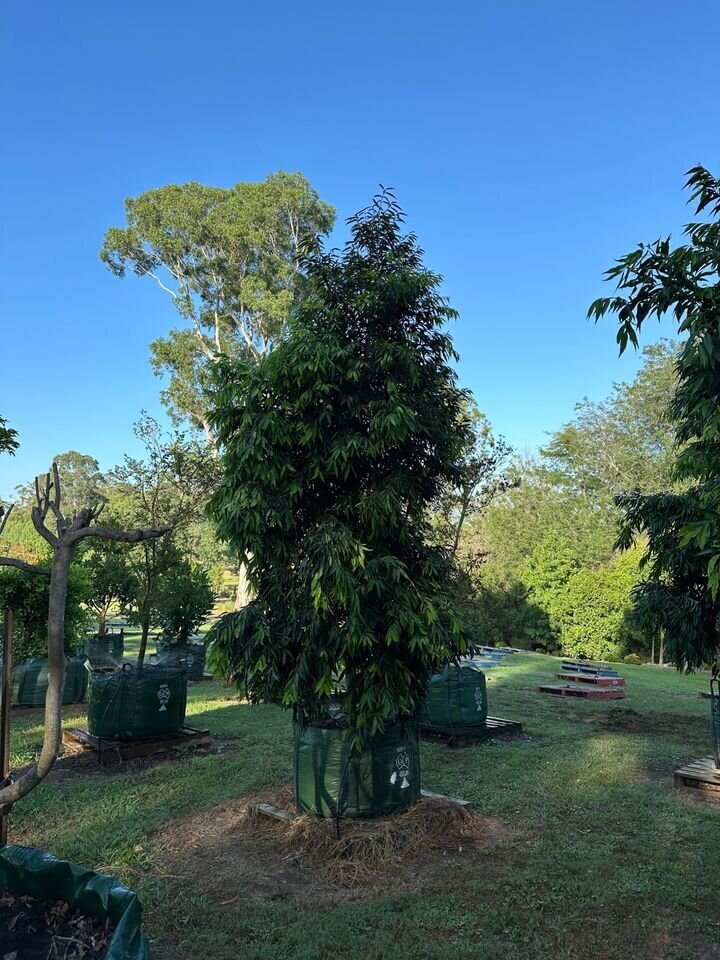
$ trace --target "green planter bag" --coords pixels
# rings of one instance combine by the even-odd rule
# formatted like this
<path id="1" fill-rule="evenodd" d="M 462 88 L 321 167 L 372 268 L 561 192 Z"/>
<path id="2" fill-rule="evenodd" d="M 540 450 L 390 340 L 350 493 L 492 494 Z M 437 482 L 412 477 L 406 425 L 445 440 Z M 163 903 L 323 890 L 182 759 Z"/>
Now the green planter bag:
<path id="1" fill-rule="evenodd" d="M 47 659 L 37 658 L 30 658 L 13 664 L 12 675 L 12 705 L 44 707 L 49 681 L 49 664 Z M 63 691 L 63 705 L 86 701 L 88 683 L 85 656 L 79 656 L 67 660 L 65 680 Z"/>
<path id="2" fill-rule="evenodd" d="M 488 715 L 487 691 L 485 675 L 476 664 L 466 661 L 459 664 L 449 664 L 442 672 L 435 675 L 430 680 L 426 702 L 418 719 L 422 728 L 443 730 L 447 729 L 462 730 L 484 725 Z"/>
<path id="3" fill-rule="evenodd" d="M 105 960 L 150 960 L 150 951 L 147 939 L 141 932 L 141 907 L 136 895 L 109 875 L 97 873 L 34 848 L 12 845 L 0 849 L 0 888 L 7 888 L 16 893 L 50 901 L 63 900 L 84 914 L 100 920 L 109 919 L 115 928 L 105 955 Z"/>
<path id="4" fill-rule="evenodd" d="M 341 728 L 304 725 L 295 722 L 295 794 L 298 810 L 313 813 L 321 817 L 367 818 L 391 814 L 412 806 L 420 797 L 420 768 L 417 728 L 415 723 L 395 724 L 370 738 L 360 752 L 352 752 Z"/>
<path id="5" fill-rule="evenodd" d="M 124 633 L 121 629 L 120 633 L 107 633 L 101 636 L 97 635 L 87 638 L 84 647 L 84 651 L 94 668 L 114 668 L 120 665 L 124 656 Z"/>
<path id="6" fill-rule="evenodd" d="M 192 643 L 184 645 L 175 645 L 157 642 L 157 653 L 153 656 L 151 663 L 164 666 L 185 666 L 188 680 L 197 681 L 204 679 L 206 656 L 206 649 L 203 643 Z"/>
<path id="7" fill-rule="evenodd" d="M 90 673 L 88 704 L 88 728 L 91 735 L 106 739 L 139 739 L 155 737 L 176 732 L 184 726 L 187 694 L 187 676 L 184 668 L 146 665 L 140 670 L 128 664 L 112 673 L 94 671 Z"/>
<path id="8" fill-rule="evenodd" d="M 716 768 L 720 769 L 720 696 L 717 689 L 717 682 L 713 680 L 711 683 L 711 696 L 710 700 L 711 708 L 711 730 L 715 763 Z"/>

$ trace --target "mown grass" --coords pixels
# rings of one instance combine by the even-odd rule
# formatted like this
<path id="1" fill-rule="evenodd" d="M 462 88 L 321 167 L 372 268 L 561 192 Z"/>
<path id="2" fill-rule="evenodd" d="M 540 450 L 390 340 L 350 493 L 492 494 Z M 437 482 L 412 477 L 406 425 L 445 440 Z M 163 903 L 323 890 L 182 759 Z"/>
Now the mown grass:
<path id="1" fill-rule="evenodd" d="M 158 960 L 261 960 L 320 960 L 340 955 L 351 960 L 530 958 L 687 958 L 720 956 L 720 880 L 715 866 L 720 827 L 720 806 L 672 786 L 672 768 L 710 753 L 707 702 L 696 699 L 707 679 L 646 667 L 621 667 L 628 684 L 625 701 L 596 702 L 550 698 L 535 691 L 559 669 L 557 659 L 528 654 L 488 673 L 491 714 L 522 720 L 526 738 L 452 751 L 438 744 L 423 744 L 423 782 L 430 789 L 472 800 L 480 813 L 500 818 L 514 831 L 501 853 L 468 863 L 448 860 L 430 886 L 418 892 L 308 908 L 307 902 L 239 898 L 225 906 L 194 891 L 191 880 L 164 875 L 153 835 L 165 823 L 192 813 L 211 817 L 214 804 L 290 779 L 292 744 L 288 714 L 270 706 L 248 707 L 222 685 L 208 682 L 190 687 L 189 722 L 206 726 L 229 747 L 220 753 L 184 756 L 175 762 L 126 768 L 119 774 L 61 780 L 41 786 L 12 812 L 11 840 L 33 844 L 92 867 L 112 871 L 139 892 L 145 906 L 145 925 Z M 14 711 L 13 745 L 16 761 L 29 757 L 41 738 L 41 715 Z M 80 723 L 83 712 L 72 709 L 66 723 Z"/>

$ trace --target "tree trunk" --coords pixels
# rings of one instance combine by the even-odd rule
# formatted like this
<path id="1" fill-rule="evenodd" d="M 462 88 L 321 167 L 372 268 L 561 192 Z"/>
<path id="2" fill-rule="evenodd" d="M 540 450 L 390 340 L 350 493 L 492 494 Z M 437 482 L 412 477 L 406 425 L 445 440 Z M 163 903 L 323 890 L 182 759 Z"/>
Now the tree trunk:
<path id="1" fill-rule="evenodd" d="M 27 793 L 48 774 L 60 752 L 62 740 L 62 704 L 66 665 L 64 647 L 64 631 L 69 569 L 76 549 L 74 544 L 68 545 L 60 542 L 55 548 L 50 581 L 48 616 L 48 651 L 49 673 L 45 705 L 45 724 L 43 744 L 36 763 L 19 778 L 0 791 L 4 805 L 10 806 Z"/>
<path id="2" fill-rule="evenodd" d="M 142 668 L 144 662 L 146 651 L 150 625 L 148 620 L 144 618 L 141 627 L 141 636 L 140 647 L 137 662 L 138 669 Z"/>
<path id="3" fill-rule="evenodd" d="M 662 667 L 664 664 L 664 632 L 661 632 L 660 639 L 659 659 L 659 663 Z"/>
<path id="4" fill-rule="evenodd" d="M 654 631 L 652 636 L 651 655 L 651 664 L 655 665 L 655 638 Z"/>
<path id="5" fill-rule="evenodd" d="M 252 598 L 252 590 L 247 575 L 247 567 L 245 563 L 241 563 L 238 573 L 238 578 L 234 608 L 237 611 L 245 607 L 249 603 Z"/>

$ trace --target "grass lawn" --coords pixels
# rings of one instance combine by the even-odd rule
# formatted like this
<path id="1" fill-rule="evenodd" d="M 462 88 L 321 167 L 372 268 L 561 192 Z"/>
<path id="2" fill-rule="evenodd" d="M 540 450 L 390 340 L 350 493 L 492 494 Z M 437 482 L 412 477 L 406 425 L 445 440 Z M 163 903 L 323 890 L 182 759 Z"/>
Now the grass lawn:
<path id="1" fill-rule="evenodd" d="M 33 844 L 95 868 L 112 871 L 140 894 L 156 960 L 336 960 L 398 960 L 402 958 L 497 960 L 501 958 L 677 958 L 720 957 L 720 876 L 715 859 L 720 838 L 720 806 L 697 792 L 672 787 L 673 768 L 710 752 L 708 703 L 696 698 L 708 680 L 657 668 L 621 666 L 627 681 L 627 699 L 603 702 L 550 697 L 536 692 L 536 684 L 552 679 L 560 660 L 524 653 L 488 673 L 490 714 L 523 721 L 526 737 L 453 751 L 435 743 L 422 745 L 423 781 L 428 789 L 472 800 L 479 813 L 502 820 L 508 829 L 503 847 L 470 858 L 448 856 L 422 888 L 358 899 L 314 902 L 295 898 L 233 897 L 194 890 L 192 877 L 167 868 L 157 838 L 164 825 L 190 814 L 211 819 L 213 807 L 243 794 L 286 782 L 292 774 L 290 716 L 275 708 L 242 705 L 226 687 L 210 682 L 190 686 L 188 722 L 209 726 L 219 746 L 215 751 L 99 774 L 55 775 L 18 806 L 11 816 L 11 841 Z M 16 763 L 28 758 L 41 739 L 41 714 L 15 710 L 13 744 Z M 68 709 L 67 723 L 83 722 L 82 710 Z"/>

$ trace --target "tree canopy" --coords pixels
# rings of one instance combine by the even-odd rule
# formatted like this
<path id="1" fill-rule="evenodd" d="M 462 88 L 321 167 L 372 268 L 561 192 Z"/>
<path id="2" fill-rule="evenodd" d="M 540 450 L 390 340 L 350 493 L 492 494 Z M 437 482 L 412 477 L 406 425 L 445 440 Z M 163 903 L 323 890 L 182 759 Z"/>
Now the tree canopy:
<path id="1" fill-rule="evenodd" d="M 318 238 L 331 230 L 335 214 L 300 173 L 275 172 L 259 183 L 242 182 L 228 189 L 191 183 L 161 187 L 126 200 L 126 226 L 107 230 L 100 256 L 114 274 L 122 278 L 128 269 L 152 279 L 171 298 L 183 325 L 151 344 L 153 368 L 160 375 L 169 374 L 169 381 L 161 396 L 175 421 L 187 418 L 215 442 L 207 415 L 208 406 L 209 368 L 221 355 L 261 357 L 284 337 L 290 311 L 302 288 L 301 259 L 317 246 Z"/>
<path id="2" fill-rule="evenodd" d="M 597 320 L 609 314 L 618 317 L 617 339 L 622 353 L 629 343 L 638 346 L 640 333 L 648 317 L 673 316 L 684 339 L 676 361 L 677 381 L 668 409 L 678 449 L 673 478 L 683 489 L 654 495 L 632 494 L 619 499 L 625 515 L 619 545 L 626 547 L 640 535 L 648 537 L 644 563 L 649 572 L 648 583 L 638 588 L 636 598 L 641 617 L 666 632 L 669 649 L 678 666 L 697 667 L 718 656 L 718 626 L 715 600 L 720 582 L 720 381 L 717 375 L 720 359 L 720 182 L 700 165 L 688 171 L 687 185 L 698 214 L 706 213 L 708 220 L 690 222 L 683 231 L 688 243 L 672 246 L 670 237 L 642 245 L 618 260 L 605 276 L 618 285 L 615 296 L 597 299 L 590 307 L 589 315 Z"/>
<path id="3" fill-rule="evenodd" d="M 315 253 L 307 263 L 307 293 L 297 310 L 288 339 L 254 365 L 241 360 L 222 364 L 213 417 L 221 442 L 224 478 L 209 508 L 221 535 L 246 556 L 255 598 L 243 610 L 226 615 L 214 632 L 214 665 L 237 680 L 254 700 L 264 699 L 301 709 L 310 719 L 319 719 L 338 688 L 350 728 L 360 735 L 378 730 L 388 718 L 412 716 L 424 696 L 428 676 L 462 647 L 461 631 L 448 588 L 454 572 L 451 554 L 445 547 L 429 545 L 429 507 L 447 483 L 461 483 L 460 459 L 470 441 L 469 425 L 462 414 L 466 399 L 449 364 L 455 353 L 444 325 L 456 315 L 438 291 L 440 278 L 424 267 L 415 236 L 402 233 L 403 216 L 389 192 L 350 220 L 351 238 L 342 253 Z"/>

